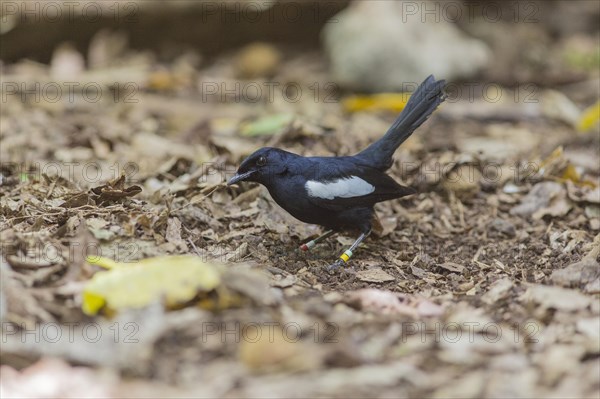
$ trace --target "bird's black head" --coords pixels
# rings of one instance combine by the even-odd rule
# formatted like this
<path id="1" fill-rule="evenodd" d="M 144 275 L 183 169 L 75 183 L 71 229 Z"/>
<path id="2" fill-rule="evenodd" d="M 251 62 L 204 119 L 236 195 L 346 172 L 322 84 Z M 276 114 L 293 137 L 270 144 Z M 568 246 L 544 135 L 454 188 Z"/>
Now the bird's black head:
<path id="1" fill-rule="evenodd" d="M 269 147 L 265 147 L 258 150 L 246 158 L 239 167 L 235 176 L 229 180 L 228 185 L 231 185 L 241 181 L 248 181 L 260 183 L 266 185 L 277 175 L 283 174 L 287 169 L 287 160 L 297 155 L 278 149 Z"/>

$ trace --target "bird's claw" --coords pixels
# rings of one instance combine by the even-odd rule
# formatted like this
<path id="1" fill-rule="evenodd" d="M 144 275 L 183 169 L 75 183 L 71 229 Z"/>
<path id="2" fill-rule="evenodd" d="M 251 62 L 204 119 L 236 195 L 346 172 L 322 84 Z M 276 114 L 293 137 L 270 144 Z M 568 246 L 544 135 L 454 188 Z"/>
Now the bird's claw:
<path id="1" fill-rule="evenodd" d="M 344 263 L 340 258 L 333 263 L 327 266 L 326 265 L 326 269 L 329 273 L 333 273 L 338 269 L 344 265 Z"/>

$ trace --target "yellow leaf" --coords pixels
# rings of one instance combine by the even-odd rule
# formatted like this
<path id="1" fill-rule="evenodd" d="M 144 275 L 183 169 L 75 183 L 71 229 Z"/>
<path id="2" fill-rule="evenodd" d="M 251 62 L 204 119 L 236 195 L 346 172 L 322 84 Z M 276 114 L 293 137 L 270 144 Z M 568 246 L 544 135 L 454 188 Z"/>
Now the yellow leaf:
<path id="1" fill-rule="evenodd" d="M 581 182 L 581 178 L 580 173 L 579 173 L 574 165 L 569 163 L 565 169 L 561 178 L 565 180 L 569 180 L 575 183 L 579 183 Z"/>
<path id="2" fill-rule="evenodd" d="M 106 258 L 87 258 L 90 263 L 109 268 L 110 270 L 96 273 L 84 287 L 82 309 L 86 314 L 93 315 L 103 309 L 109 313 L 128 308 L 140 308 L 158 300 L 163 300 L 166 306 L 170 308 L 183 304 L 195 298 L 199 293 L 211 291 L 221 284 L 221 274 L 217 266 L 202 261 L 200 257 L 186 255 L 182 256 L 165 256 L 145 259 L 132 263 L 118 263 Z"/>
<path id="3" fill-rule="evenodd" d="M 558 169 L 562 169 L 562 165 L 566 164 L 563 153 L 563 147 L 559 146 L 547 157 L 540 162 L 539 167 L 539 173 L 543 176 L 547 177 Z"/>
<path id="4" fill-rule="evenodd" d="M 579 120 L 577 128 L 580 132 L 585 132 L 590 130 L 600 122 L 600 100 L 593 105 L 584 110 Z"/>
<path id="5" fill-rule="evenodd" d="M 557 180 L 562 183 L 567 182 L 565 181 L 570 181 L 579 186 L 588 186 L 594 188 L 598 185 L 590 180 L 583 180 L 580 173 L 578 172 L 576 167 L 572 163 L 568 163 L 561 177 Z"/>
<path id="6" fill-rule="evenodd" d="M 176 88 L 176 80 L 172 74 L 168 71 L 164 70 L 162 70 L 151 73 L 148 79 L 148 84 L 149 88 L 157 90 L 168 90 Z"/>
<path id="7" fill-rule="evenodd" d="M 396 112 L 400 112 L 405 106 L 408 100 L 409 96 L 407 93 L 381 93 L 377 94 L 364 96 L 352 96 L 344 99 L 342 103 L 344 108 L 347 112 L 354 112 L 366 110 L 372 111 L 381 110 L 388 110 Z"/>
<path id="8" fill-rule="evenodd" d="M 539 170 L 540 174 L 546 178 L 562 183 L 570 181 L 577 185 L 594 187 L 598 186 L 592 181 L 583 179 L 580 173 L 575 166 L 564 157 L 563 147 L 559 146 L 546 158 L 540 162 L 540 168 Z"/>
<path id="9" fill-rule="evenodd" d="M 563 147 L 559 146 L 547 157 L 543 160 L 541 162 L 541 168 L 543 168 L 563 158 Z"/>
<path id="10" fill-rule="evenodd" d="M 106 269 L 112 269 L 120 267 L 127 266 L 127 264 L 115 262 L 115 261 L 109 258 L 102 257 L 96 256 L 87 256 L 86 258 L 86 262 L 90 264 L 105 268 Z"/>

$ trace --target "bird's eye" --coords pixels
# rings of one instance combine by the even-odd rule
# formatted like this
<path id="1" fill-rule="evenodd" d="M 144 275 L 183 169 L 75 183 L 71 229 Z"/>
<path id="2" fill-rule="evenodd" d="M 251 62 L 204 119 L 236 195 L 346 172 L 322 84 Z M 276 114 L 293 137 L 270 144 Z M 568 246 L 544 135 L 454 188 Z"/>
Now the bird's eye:
<path id="1" fill-rule="evenodd" d="M 267 160 L 266 159 L 264 156 L 260 156 L 262 157 L 259 157 L 256 163 L 258 166 L 262 166 L 266 165 Z"/>

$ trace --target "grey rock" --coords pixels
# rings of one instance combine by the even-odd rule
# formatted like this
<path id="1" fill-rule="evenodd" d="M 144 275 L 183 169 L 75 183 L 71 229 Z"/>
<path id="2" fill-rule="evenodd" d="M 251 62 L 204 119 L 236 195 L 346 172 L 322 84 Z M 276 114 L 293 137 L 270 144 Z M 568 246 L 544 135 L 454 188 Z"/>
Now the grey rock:
<path id="1" fill-rule="evenodd" d="M 403 2 L 385 1 L 357 1 L 336 15 L 332 21 L 326 25 L 323 31 L 323 40 L 325 49 L 329 57 L 332 76 L 340 85 L 350 88 L 368 91 L 411 90 L 429 74 L 449 80 L 470 77 L 491 60 L 491 53 L 487 45 L 478 39 L 470 38 L 452 23 L 441 18 L 438 23 L 432 18 L 422 18 L 421 12 L 414 15 L 403 14 Z"/>

